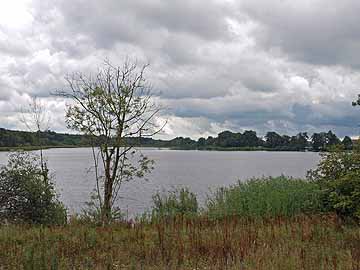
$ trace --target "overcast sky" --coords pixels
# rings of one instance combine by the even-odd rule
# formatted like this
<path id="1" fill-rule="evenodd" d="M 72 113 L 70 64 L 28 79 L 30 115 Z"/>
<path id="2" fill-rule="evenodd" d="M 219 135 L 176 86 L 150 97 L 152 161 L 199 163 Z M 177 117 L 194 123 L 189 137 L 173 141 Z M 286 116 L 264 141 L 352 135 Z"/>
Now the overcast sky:
<path id="1" fill-rule="evenodd" d="M 67 131 L 64 121 L 65 101 L 50 95 L 55 90 L 65 87 L 64 76 L 75 71 L 92 72 L 107 58 L 112 62 L 121 65 L 126 56 L 150 65 L 147 76 L 158 96 L 158 102 L 167 108 L 159 118 L 169 120 L 162 137 L 187 136 L 196 137 L 214 135 L 223 130 L 243 131 L 247 129 L 254 129 L 261 135 L 270 130 L 291 135 L 301 131 L 308 132 L 334 130 L 339 136 L 359 134 L 360 108 L 353 108 L 350 103 L 360 92 L 360 1 L 356 0 L 200 0 L 55 0 L 0 0 L 0 127 L 12 129 L 25 129 L 19 121 L 19 110 L 29 102 L 30 96 L 40 96 L 51 113 L 51 129 L 57 131 Z"/>

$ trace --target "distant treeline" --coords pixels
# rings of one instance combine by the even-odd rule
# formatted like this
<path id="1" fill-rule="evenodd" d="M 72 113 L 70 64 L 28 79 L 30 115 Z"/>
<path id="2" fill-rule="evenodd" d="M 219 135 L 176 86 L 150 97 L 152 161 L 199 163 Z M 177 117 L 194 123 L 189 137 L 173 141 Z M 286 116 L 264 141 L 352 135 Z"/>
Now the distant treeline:
<path id="1" fill-rule="evenodd" d="M 85 136 L 68 134 L 57 133 L 53 131 L 38 132 L 16 131 L 0 128 L 0 147 L 6 148 L 10 147 L 35 147 L 40 145 L 45 146 L 52 146 L 56 147 L 67 146 L 84 146 L 88 145 Z"/>
<path id="2" fill-rule="evenodd" d="M 228 131 L 220 132 L 216 138 L 208 137 L 207 139 L 203 138 L 200 138 L 197 143 L 199 148 L 217 147 L 224 148 L 250 148 L 254 149 L 261 148 L 265 150 L 284 151 L 302 151 L 306 150 L 317 151 L 323 151 L 332 146 L 343 144 L 345 148 L 349 150 L 352 149 L 353 143 L 350 137 L 345 136 L 342 142 L 332 131 L 315 133 L 310 137 L 305 131 L 293 136 L 281 135 L 275 132 L 268 132 L 263 139 L 258 137 L 255 131 L 248 130 L 243 133 L 235 133 Z"/>
<path id="3" fill-rule="evenodd" d="M 345 136 L 343 140 L 340 140 L 332 131 L 316 133 L 310 136 L 305 132 L 299 133 L 295 136 L 281 135 L 275 132 L 268 132 L 264 138 L 258 137 L 255 131 L 250 130 L 243 133 L 237 133 L 226 131 L 219 133 L 217 137 L 200 138 L 196 141 L 189 138 L 178 137 L 174 139 L 166 141 L 164 140 L 154 140 L 150 138 L 134 138 L 128 139 L 131 143 L 143 146 L 168 147 L 178 149 L 218 150 L 262 150 L 285 151 L 303 151 L 307 150 L 312 151 L 325 151 L 330 147 L 336 145 L 343 145 L 346 150 L 351 150 L 353 146 L 353 142 L 349 136 Z"/>
<path id="4" fill-rule="evenodd" d="M 268 132 L 264 138 L 258 137 L 255 131 L 250 130 L 242 133 L 237 133 L 226 131 L 219 133 L 217 137 L 200 138 L 196 141 L 189 138 L 178 137 L 168 141 L 143 140 L 141 144 L 144 145 L 148 145 L 152 143 L 164 144 L 166 146 L 178 149 L 218 150 L 262 150 L 285 151 L 325 151 L 330 147 L 336 145 L 343 145 L 346 150 L 351 150 L 353 146 L 353 142 L 349 136 L 345 136 L 341 141 L 332 131 L 316 133 L 310 136 L 305 132 L 299 133 L 295 136 L 281 135 L 275 132 Z"/>
<path id="5" fill-rule="evenodd" d="M 164 147 L 176 149 L 220 150 L 262 150 L 285 151 L 324 151 L 332 146 L 341 144 L 348 150 L 352 149 L 353 143 L 350 137 L 345 136 L 342 142 L 332 131 L 315 133 L 310 136 L 305 132 L 299 133 L 295 136 L 281 135 L 275 132 L 268 132 L 264 138 L 258 137 L 255 131 L 249 130 L 242 133 L 237 133 L 226 131 L 219 133 L 217 137 L 199 138 L 197 141 L 190 138 L 177 137 L 171 140 L 163 140 L 148 138 L 127 138 L 127 143 L 137 146 L 152 147 Z M 53 131 L 47 131 L 39 133 L 35 132 L 18 131 L 8 130 L 0 128 L 0 147 L 4 148 L 19 147 L 35 147 L 39 145 L 50 147 L 73 147 L 90 146 L 89 138 L 83 135 L 78 135 L 57 133 Z"/>

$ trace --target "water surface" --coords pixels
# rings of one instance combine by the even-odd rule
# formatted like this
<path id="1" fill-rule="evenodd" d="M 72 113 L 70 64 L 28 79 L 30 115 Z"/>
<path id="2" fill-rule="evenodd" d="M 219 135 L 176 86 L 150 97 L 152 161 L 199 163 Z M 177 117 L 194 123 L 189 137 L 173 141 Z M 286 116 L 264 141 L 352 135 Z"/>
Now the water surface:
<path id="1" fill-rule="evenodd" d="M 142 153 L 155 161 L 155 169 L 148 177 L 148 181 L 140 180 L 125 184 L 121 191 L 119 203 L 122 209 L 132 215 L 140 213 L 149 208 L 151 201 L 151 197 L 156 191 L 167 190 L 179 186 L 187 186 L 199 196 L 200 201 L 204 201 L 210 189 L 214 189 L 220 186 L 228 186 L 239 180 L 243 180 L 253 177 L 286 175 L 296 177 L 305 177 L 308 170 L 314 168 L 320 159 L 318 153 L 308 152 L 265 152 L 243 151 L 237 152 L 215 151 L 189 151 L 158 149 L 141 149 Z M 60 194 L 60 198 L 72 212 L 78 212 L 89 198 L 89 194 L 95 186 L 93 171 L 89 170 L 92 166 L 91 148 L 77 148 L 61 149 L 49 149 L 44 151 L 47 158 L 49 167 L 54 174 L 56 187 Z M 0 152 L 0 163 L 5 165 L 8 153 Z"/>

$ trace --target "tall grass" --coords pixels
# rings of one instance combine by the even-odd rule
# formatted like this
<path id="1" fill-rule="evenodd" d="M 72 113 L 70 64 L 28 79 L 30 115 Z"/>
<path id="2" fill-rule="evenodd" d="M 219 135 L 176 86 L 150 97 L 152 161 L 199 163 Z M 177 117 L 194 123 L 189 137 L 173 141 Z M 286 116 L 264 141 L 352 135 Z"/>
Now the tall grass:
<path id="1" fill-rule="evenodd" d="M 179 215 L 188 217 L 197 215 L 199 208 L 197 199 L 196 195 L 192 192 L 186 187 L 181 188 L 175 188 L 172 190 L 165 192 L 165 191 L 154 194 L 152 198 L 153 202 L 153 206 L 151 212 L 152 218 L 167 218 L 177 216 Z"/>
<path id="2" fill-rule="evenodd" d="M 243 218 L 235 216 L 219 219 L 178 217 L 157 222 L 129 224 L 123 223 L 114 223 L 107 227 L 99 227 L 88 225 L 70 224 L 64 227 L 55 227 L 43 228 L 35 226 L 0 226 L 0 270 L 23 269 L 41 270 L 50 269 L 153 269 L 181 269 L 185 270 L 204 269 L 233 270 L 237 269 L 256 270 L 327 269 L 360 269 L 360 232 L 359 227 L 346 226 L 334 216 L 314 216 L 281 217 L 264 219 Z"/>
<path id="3" fill-rule="evenodd" d="M 270 177 L 269 178 L 251 179 L 244 182 L 239 181 L 238 183 L 230 187 L 218 189 L 208 200 L 206 206 L 207 210 L 206 214 L 212 217 L 221 217 L 235 215 L 247 217 L 265 217 L 288 216 L 294 216 L 301 213 L 316 212 L 320 210 L 319 188 L 317 184 L 306 180 L 289 178 L 284 176 L 274 178 Z"/>

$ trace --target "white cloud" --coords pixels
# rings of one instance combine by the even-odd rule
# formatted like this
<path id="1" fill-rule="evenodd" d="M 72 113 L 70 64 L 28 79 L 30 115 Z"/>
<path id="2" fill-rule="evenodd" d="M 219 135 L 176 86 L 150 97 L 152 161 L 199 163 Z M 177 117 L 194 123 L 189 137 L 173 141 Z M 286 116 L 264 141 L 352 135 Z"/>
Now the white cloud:
<path id="1" fill-rule="evenodd" d="M 14 30 L 18 30 L 22 28 L 27 27 L 31 24 L 33 18 L 29 10 L 30 0 L 15 0 L 17 1 L 9 0 L 2 0 L 0 11 L 0 26 L 1 28 L 5 27 Z"/>

